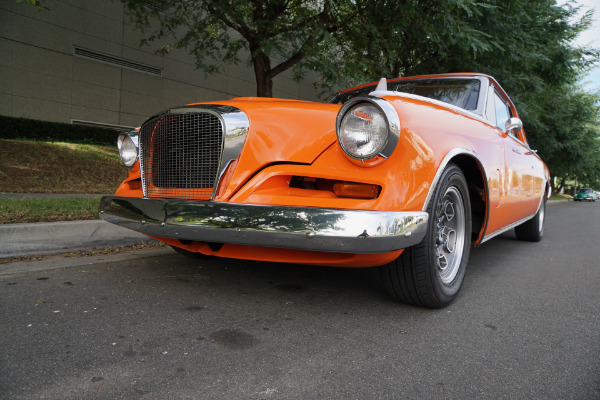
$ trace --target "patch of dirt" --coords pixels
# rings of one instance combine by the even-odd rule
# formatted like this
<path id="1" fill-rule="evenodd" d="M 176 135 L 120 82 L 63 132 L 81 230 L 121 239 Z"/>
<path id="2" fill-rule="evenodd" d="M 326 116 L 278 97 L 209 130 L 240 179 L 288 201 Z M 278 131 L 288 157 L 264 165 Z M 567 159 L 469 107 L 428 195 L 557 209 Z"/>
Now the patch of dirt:
<path id="1" fill-rule="evenodd" d="M 123 246 L 119 246 L 97 249 L 83 250 L 70 252 L 34 255 L 0 258 L 0 264 L 6 264 L 18 262 L 33 261 L 46 260 L 52 258 L 67 258 L 90 257 L 100 255 L 108 255 L 135 251 L 144 250 L 151 250 L 170 247 L 164 243 L 161 242 L 157 243 L 151 243 Z"/>
<path id="2" fill-rule="evenodd" d="M 109 146 L 13 140 L 0 140 L 0 192 L 13 193 L 112 193 L 127 176 L 127 170 L 120 162 L 116 146 Z"/>

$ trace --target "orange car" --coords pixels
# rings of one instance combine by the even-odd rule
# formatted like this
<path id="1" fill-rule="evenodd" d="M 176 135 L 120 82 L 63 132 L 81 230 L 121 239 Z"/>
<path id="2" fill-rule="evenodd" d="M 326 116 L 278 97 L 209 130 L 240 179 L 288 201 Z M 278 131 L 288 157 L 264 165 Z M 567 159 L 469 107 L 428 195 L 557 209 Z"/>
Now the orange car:
<path id="1" fill-rule="evenodd" d="M 493 77 L 474 73 L 458 73 L 403 78 L 369 84 L 340 92 L 328 103 L 262 98 L 236 98 L 228 101 L 192 104 L 155 114 L 136 131 L 120 135 L 118 145 L 123 163 L 129 168 L 129 175 L 114 194 L 101 199 L 100 211 L 102 219 L 147 234 L 185 253 L 253 260 L 349 267 L 379 267 L 386 288 L 395 299 L 406 303 L 430 307 L 444 307 L 455 298 L 463 282 L 470 249 L 513 227 L 519 240 L 539 241 L 542 237 L 546 197 L 549 193 L 549 171 L 535 151 L 530 149 L 513 103 Z"/>

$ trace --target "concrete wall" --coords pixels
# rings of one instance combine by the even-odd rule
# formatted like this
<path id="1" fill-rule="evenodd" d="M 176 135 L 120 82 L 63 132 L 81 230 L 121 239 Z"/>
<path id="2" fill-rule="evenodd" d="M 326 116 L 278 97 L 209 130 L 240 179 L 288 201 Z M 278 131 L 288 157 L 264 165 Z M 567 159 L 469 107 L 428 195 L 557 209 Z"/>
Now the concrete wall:
<path id="1" fill-rule="evenodd" d="M 14 0 L 5 0 L 0 3 L 0 115 L 63 122 L 84 121 L 117 126 L 138 126 L 149 116 L 166 108 L 199 101 L 222 100 L 240 96 L 255 96 L 256 90 L 252 69 L 244 65 L 226 66 L 224 73 L 205 77 L 202 71 L 195 70 L 193 58 L 184 51 L 174 51 L 166 56 L 157 56 L 151 47 L 139 48 L 140 33 L 133 29 L 121 3 L 115 0 L 51 0 L 44 2 L 49 9 L 38 13 L 34 7 Z M 299 84 L 293 81 L 291 70 L 274 79 L 274 97 L 310 100 L 318 100 L 310 78 Z M 162 70 L 161 76 L 104 63 L 74 55 L 75 47 Z"/>

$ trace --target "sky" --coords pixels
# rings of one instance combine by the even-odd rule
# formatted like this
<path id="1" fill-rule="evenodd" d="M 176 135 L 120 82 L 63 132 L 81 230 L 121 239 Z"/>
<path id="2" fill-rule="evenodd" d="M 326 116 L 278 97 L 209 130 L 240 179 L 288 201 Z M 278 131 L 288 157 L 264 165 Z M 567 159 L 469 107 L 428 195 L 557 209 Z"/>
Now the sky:
<path id="1" fill-rule="evenodd" d="M 590 9 L 594 9 L 593 22 L 591 28 L 584 32 L 576 41 L 577 44 L 591 46 L 595 48 L 600 48 L 600 0 L 578 0 L 578 3 L 581 5 L 584 12 Z M 596 68 L 589 73 L 582 81 L 584 89 L 587 91 L 600 91 L 600 63 L 596 63 Z"/>

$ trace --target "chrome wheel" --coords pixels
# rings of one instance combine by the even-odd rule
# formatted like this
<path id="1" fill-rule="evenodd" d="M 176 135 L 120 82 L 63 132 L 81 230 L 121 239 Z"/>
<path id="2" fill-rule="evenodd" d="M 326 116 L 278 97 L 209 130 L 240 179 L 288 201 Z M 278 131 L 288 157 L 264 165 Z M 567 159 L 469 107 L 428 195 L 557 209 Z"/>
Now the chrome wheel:
<path id="1" fill-rule="evenodd" d="M 436 215 L 437 219 L 436 234 L 436 248 L 437 270 L 441 280 L 445 284 L 450 284 L 455 278 L 459 269 L 465 244 L 465 211 L 462 196 L 455 186 L 448 187 L 443 197 L 439 203 Z"/>
<path id="2" fill-rule="evenodd" d="M 543 231 L 544 224 L 545 210 L 545 202 L 543 202 L 539 211 L 538 218 L 538 232 L 541 234 Z"/>
<path id="3" fill-rule="evenodd" d="M 434 308 L 444 307 L 455 299 L 462 285 L 465 275 L 470 252 L 471 224 L 471 208 L 468 185 L 462 170 L 456 164 L 450 163 L 441 175 L 426 209 L 429 215 L 428 230 L 421 243 L 405 249 L 397 259 L 381 267 L 380 272 L 383 284 L 393 297 L 405 303 Z"/>

